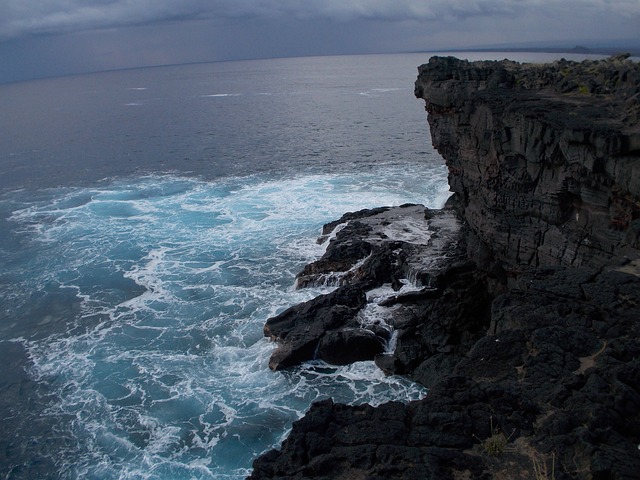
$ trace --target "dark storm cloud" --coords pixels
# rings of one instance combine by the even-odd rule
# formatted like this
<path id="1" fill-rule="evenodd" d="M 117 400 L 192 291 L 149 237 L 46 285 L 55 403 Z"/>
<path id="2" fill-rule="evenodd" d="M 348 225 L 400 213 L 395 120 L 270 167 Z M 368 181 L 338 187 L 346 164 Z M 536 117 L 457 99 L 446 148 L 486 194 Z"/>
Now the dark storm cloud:
<path id="1" fill-rule="evenodd" d="M 35 34 L 68 32 L 144 24 L 172 20 L 254 17 L 283 17 L 305 19 L 319 18 L 343 20 L 366 19 L 399 21 L 403 20 L 458 19 L 500 15 L 513 16 L 557 11 L 561 15 L 571 14 L 579 15 L 591 12 L 600 12 L 604 15 L 640 15 L 640 1 L 636 0 L 392 0 L 54 0 L 42 1 L 20 0 L 3 0 L 0 6 L 0 38 L 9 39 Z"/>
<path id="2" fill-rule="evenodd" d="M 166 64 L 290 56 L 375 53 L 496 46 L 535 45 L 591 46 L 603 41 L 618 40 L 639 45 L 640 0 L 0 0 L 0 83 L 34 78 L 92 71 Z"/>

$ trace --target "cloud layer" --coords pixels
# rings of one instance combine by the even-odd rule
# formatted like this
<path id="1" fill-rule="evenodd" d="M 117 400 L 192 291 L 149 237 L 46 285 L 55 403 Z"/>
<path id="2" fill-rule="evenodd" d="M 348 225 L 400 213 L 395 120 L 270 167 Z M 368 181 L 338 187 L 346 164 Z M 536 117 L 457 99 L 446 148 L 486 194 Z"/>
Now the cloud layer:
<path id="1" fill-rule="evenodd" d="M 282 17 L 306 19 L 320 18 L 346 21 L 361 19 L 390 21 L 413 20 L 453 20 L 471 17 L 504 16 L 517 16 L 535 13 L 559 11 L 578 15 L 603 13 L 607 15 L 634 16 L 640 15 L 640 1 L 636 0 L 400 0 L 55 0 L 32 2 L 21 0 L 4 0 L 0 5 L 0 39 L 8 39 L 43 33 L 49 34 L 155 23 L 172 20 L 236 18 L 241 17 Z"/>
<path id="2" fill-rule="evenodd" d="M 296 56 L 426 51 L 493 46 L 604 46 L 639 47 L 640 0 L 0 0 L 0 83 L 50 76 L 113 69 L 179 63 Z"/>

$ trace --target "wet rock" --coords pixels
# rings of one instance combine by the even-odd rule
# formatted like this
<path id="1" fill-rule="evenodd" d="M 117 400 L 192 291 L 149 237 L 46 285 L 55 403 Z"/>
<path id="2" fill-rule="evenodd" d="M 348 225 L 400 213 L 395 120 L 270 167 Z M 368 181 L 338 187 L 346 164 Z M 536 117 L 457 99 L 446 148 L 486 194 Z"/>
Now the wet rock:
<path id="1" fill-rule="evenodd" d="M 372 253 L 371 244 L 360 238 L 365 235 L 372 229 L 366 225 L 355 221 L 350 223 L 337 233 L 335 239 L 331 241 L 325 253 L 321 259 L 307 265 L 297 276 L 296 287 L 301 288 L 313 286 L 338 285 L 346 283 L 344 274 L 354 267 L 358 262 L 363 260 Z"/>
<path id="2" fill-rule="evenodd" d="M 382 339 L 369 330 L 357 328 L 327 332 L 322 338 L 319 343 L 316 357 L 330 364 L 339 365 L 343 365 L 366 360 L 373 360 L 375 356 L 383 352 L 385 343 Z"/>
<path id="3" fill-rule="evenodd" d="M 324 255 L 317 261 L 306 267 L 298 276 L 298 286 L 325 284 L 332 278 L 339 287 L 333 292 L 292 307 L 275 317 L 268 319 L 264 328 L 264 335 L 280 344 L 270 358 L 269 367 L 275 370 L 291 367 L 309 360 L 319 359 L 335 364 L 345 364 L 372 359 L 384 351 L 392 326 L 387 327 L 367 321 L 364 307 L 374 301 L 385 306 L 385 299 L 367 299 L 367 292 L 387 284 L 399 291 L 392 303 L 416 304 L 421 296 L 412 299 L 401 290 L 411 276 L 416 283 L 427 282 L 434 285 L 446 283 L 450 265 L 458 263 L 464 251 L 459 247 L 461 230 L 457 214 L 450 210 L 435 211 L 425 216 L 426 207 L 419 205 L 405 205 L 398 207 L 367 210 L 348 215 L 325 230 L 330 234 L 337 224 L 343 227 L 331 240 Z M 434 296 L 435 286 L 423 290 L 426 296 Z"/>
<path id="4" fill-rule="evenodd" d="M 328 331 L 339 329 L 351 321 L 367 301 L 363 290 L 357 287 L 347 286 L 326 295 L 321 296 L 299 305 L 292 307 L 275 317 L 269 319 L 266 323 L 264 329 L 264 335 L 282 343 L 270 357 L 269 367 L 274 370 L 278 370 L 299 364 L 305 361 L 314 359 L 319 342 Z"/>

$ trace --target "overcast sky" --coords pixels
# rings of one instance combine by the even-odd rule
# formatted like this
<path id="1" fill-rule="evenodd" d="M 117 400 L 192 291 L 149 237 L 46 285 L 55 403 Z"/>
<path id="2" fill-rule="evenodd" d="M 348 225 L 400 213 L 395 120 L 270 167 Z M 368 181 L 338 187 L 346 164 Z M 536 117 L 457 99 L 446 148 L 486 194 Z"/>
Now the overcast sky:
<path id="1" fill-rule="evenodd" d="M 591 45 L 602 42 L 640 43 L 640 0 L 0 0 L 0 82 L 99 70 L 165 64 L 286 56 L 423 51 L 540 42 L 571 46 L 576 43 Z"/>

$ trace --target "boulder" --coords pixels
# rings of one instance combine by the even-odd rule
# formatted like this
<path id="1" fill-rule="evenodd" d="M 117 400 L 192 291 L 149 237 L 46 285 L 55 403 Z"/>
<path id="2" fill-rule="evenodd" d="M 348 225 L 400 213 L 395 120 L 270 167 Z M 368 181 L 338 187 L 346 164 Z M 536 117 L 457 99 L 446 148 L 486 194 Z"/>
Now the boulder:
<path id="1" fill-rule="evenodd" d="M 264 328 L 264 335 L 281 343 L 270 358 L 269 367 L 274 370 L 278 370 L 296 365 L 306 361 L 315 359 L 319 342 L 327 332 L 340 328 L 352 321 L 366 302 L 365 292 L 361 288 L 354 286 L 344 286 L 331 293 L 317 297 L 304 303 L 291 307 L 275 317 L 268 319 Z"/>

